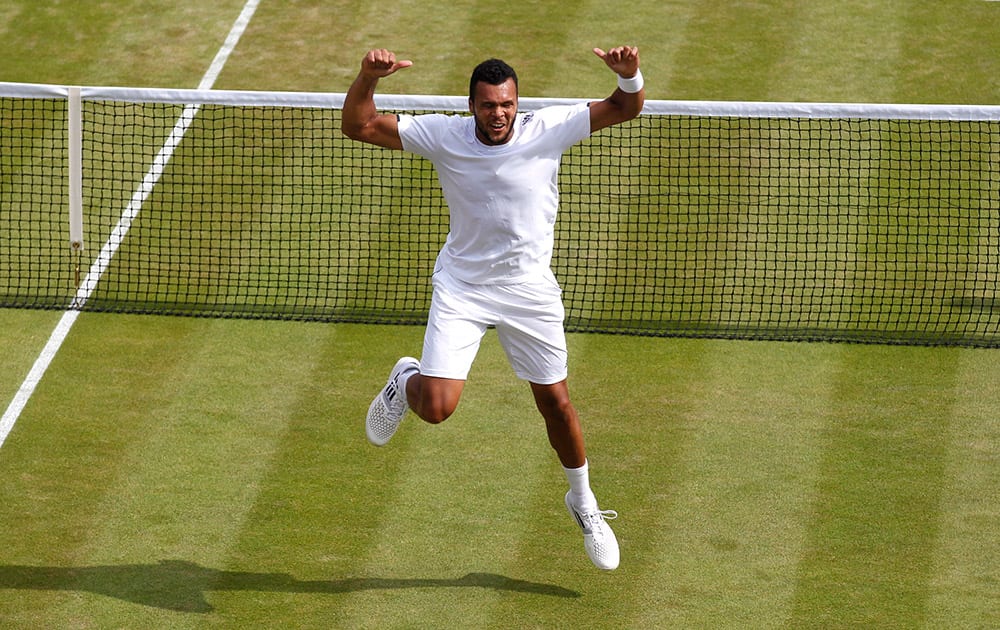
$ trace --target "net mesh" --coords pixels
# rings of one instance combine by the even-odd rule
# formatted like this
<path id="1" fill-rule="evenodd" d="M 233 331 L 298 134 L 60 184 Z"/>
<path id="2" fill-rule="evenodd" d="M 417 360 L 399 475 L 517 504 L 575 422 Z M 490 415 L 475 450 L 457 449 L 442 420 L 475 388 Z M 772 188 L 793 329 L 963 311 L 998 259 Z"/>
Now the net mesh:
<path id="1" fill-rule="evenodd" d="M 66 102 L 25 100 L 0 98 L 0 279 L 0 299 L 6 304 L 17 306 L 64 307 L 67 302 L 69 260 L 66 247 L 68 237 L 65 207 L 68 192 L 67 163 Z"/>
<path id="2" fill-rule="evenodd" d="M 983 119 L 865 115 L 854 110 L 818 115 L 732 114 L 696 111 L 657 113 L 649 107 L 637 120 L 597 133 L 565 154 L 560 174 L 561 202 L 553 267 L 563 286 L 568 330 L 652 335 L 1000 346 L 1000 121 L 993 107 Z M 66 99 L 0 92 L 0 306 L 192 315 L 384 323 L 423 323 L 429 306 L 432 264 L 448 230 L 448 214 L 431 165 L 420 157 L 354 143 L 341 135 L 336 105 L 204 102 L 195 108 L 168 92 L 130 91 L 128 98 L 86 97 L 82 105 L 85 251 L 74 253 L 69 246 Z M 77 299 L 79 282 L 98 263 L 102 270 L 85 301 Z M 447 111 L 401 100 L 397 112 Z M 180 133 L 180 141 L 166 159 L 163 150 Z M 113 252 L 106 245 L 117 232 L 122 237 Z"/>

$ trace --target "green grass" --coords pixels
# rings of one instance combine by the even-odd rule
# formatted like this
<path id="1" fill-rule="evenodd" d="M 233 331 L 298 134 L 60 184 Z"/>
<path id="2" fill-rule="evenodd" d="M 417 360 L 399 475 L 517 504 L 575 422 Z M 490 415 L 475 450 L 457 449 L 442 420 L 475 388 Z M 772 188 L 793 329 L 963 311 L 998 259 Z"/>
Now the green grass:
<path id="1" fill-rule="evenodd" d="M 488 336 L 456 416 L 437 428 L 411 421 L 386 449 L 371 449 L 360 434 L 363 411 L 399 353 L 419 353 L 421 328 L 83 314 L 0 451 L 0 625 L 7 627 L 718 627 L 986 628 L 1000 626 L 1000 425 L 1000 364 L 994 351 L 571 335 L 571 387 L 585 424 L 596 492 L 606 507 L 617 509 L 624 564 L 610 575 L 592 569 L 561 503 L 565 484 L 524 384 L 513 378 L 493 335 Z M 629 6 L 514 2 L 497 9 L 463 1 L 439 8 L 407 1 L 384 8 L 293 0 L 263 3 L 216 87 L 343 91 L 369 45 L 393 46 L 418 64 L 384 84 L 386 91 L 459 94 L 471 63 L 497 53 L 519 67 L 526 95 L 602 96 L 612 85 L 589 49 L 628 40 L 640 44 L 650 97 L 991 103 L 998 97 L 997 3 L 958 1 L 913 6 L 883 1 L 822 6 L 788 2 L 682 3 L 643 2 Z M 17 81 L 194 87 L 242 3 L 65 3 L 23 0 L 0 9 L 0 29 L 5 33 L 0 78 Z M 58 313 L 0 309 L 0 401 L 13 396 L 58 319 Z"/>
<path id="2" fill-rule="evenodd" d="M 69 7 L 59 0 L 11 0 L 0 11 L 0 31 L 4 39 L 4 57 L 0 64 L 0 73 L 3 81 L 87 85 L 196 87 L 225 38 L 244 3 L 240 0 L 220 0 L 213 2 L 158 3 L 141 0 L 94 0 Z"/>
<path id="3" fill-rule="evenodd" d="M 157 625 L 330 624 L 340 627 L 389 627 L 420 623 L 485 627 L 578 625 L 596 616 L 629 627 L 807 626 L 978 627 L 995 623 L 997 439 L 997 365 L 985 351 L 572 336 L 573 390 L 587 429 L 596 490 L 623 515 L 616 523 L 626 560 L 617 573 L 601 574 L 590 567 L 560 501 L 564 484 L 524 385 L 512 377 L 494 338 L 489 336 L 457 415 L 439 428 L 411 422 L 387 449 L 373 450 L 361 438 L 360 419 L 383 366 L 420 343 L 420 328 L 224 321 L 93 315 L 82 318 L 4 449 L 0 521 L 18 524 L 0 565 L 0 585 L 10 588 L 0 611 L 8 625 Z"/>

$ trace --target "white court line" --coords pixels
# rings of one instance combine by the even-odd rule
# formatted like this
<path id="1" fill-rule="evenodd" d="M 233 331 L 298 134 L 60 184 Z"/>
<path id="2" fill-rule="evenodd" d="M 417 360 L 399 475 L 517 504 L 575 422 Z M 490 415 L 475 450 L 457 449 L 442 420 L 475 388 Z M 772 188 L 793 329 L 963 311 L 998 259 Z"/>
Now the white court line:
<path id="1" fill-rule="evenodd" d="M 197 113 L 200 106 L 190 104 L 184 110 L 140 185 L 135 191 L 131 200 L 76 293 L 69 310 L 64 313 L 45 346 L 0 420 L 0 447 L 3 444 L 48 367 L 68 335 L 79 314 L 79 309 L 85 305 L 128 231 Z M 248 0 L 198 87 L 200 89 L 211 89 L 227 60 L 243 34 L 261 0 Z"/>

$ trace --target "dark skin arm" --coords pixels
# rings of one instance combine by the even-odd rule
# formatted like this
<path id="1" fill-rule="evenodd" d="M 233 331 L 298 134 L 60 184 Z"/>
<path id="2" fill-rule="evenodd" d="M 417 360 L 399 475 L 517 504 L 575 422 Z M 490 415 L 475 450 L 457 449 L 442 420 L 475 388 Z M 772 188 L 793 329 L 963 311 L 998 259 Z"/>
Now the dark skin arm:
<path id="1" fill-rule="evenodd" d="M 638 116 L 643 107 L 645 95 L 644 90 L 634 93 L 628 93 L 617 88 L 610 96 L 602 101 L 590 103 L 591 133 L 607 127 L 624 122 Z M 608 67 L 621 77 L 628 78 L 634 77 L 639 70 L 640 63 L 638 47 L 625 46 L 612 49 L 606 52 L 598 48 L 594 48 L 594 53 L 603 60 Z"/>
<path id="2" fill-rule="evenodd" d="M 399 135 L 396 115 L 379 114 L 374 103 L 374 92 L 379 80 L 400 70 L 412 66 L 412 62 L 407 60 L 397 61 L 394 53 L 385 49 L 375 49 L 368 52 L 362 61 L 361 70 L 346 94 L 342 115 L 341 131 L 349 138 L 390 149 L 401 150 L 402 145 Z"/>

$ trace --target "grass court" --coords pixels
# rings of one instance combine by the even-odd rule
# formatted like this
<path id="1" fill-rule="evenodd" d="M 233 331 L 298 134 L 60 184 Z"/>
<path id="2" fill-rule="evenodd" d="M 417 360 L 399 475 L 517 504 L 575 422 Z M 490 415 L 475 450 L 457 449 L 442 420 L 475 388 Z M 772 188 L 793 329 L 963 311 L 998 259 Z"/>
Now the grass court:
<path id="1" fill-rule="evenodd" d="M 594 488 L 604 507 L 617 510 L 623 566 L 609 574 L 592 568 L 561 500 L 566 485 L 526 386 L 513 376 L 493 335 L 487 337 L 456 415 L 437 428 L 409 419 L 387 448 L 374 450 L 363 438 L 363 414 L 398 355 L 419 353 L 422 328 L 84 313 L 77 321 L 0 450 L 0 625 L 13 628 L 202 627 L 405 628 L 619 627 L 636 628 L 988 628 L 1000 626 L 1000 357 L 989 349 L 652 338 L 582 334 L 570 335 L 570 386 L 587 435 Z M 966 0 L 929 3 L 639 2 L 630 4 L 538 2 L 362 5 L 316 0 L 262 1 L 214 87 L 224 89 L 345 92 L 367 48 L 388 46 L 416 64 L 381 84 L 387 93 L 462 94 L 472 66 L 486 56 L 504 57 L 519 71 L 522 95 L 604 98 L 615 84 L 590 49 L 632 42 L 640 47 L 649 99 L 997 104 L 1000 93 L 1000 3 Z M 0 9 L 0 81 L 196 88 L 243 6 L 243 2 L 64 2 L 15 0 Z M 0 401 L 12 401 L 62 313 L 7 309 L 0 312 Z"/>

